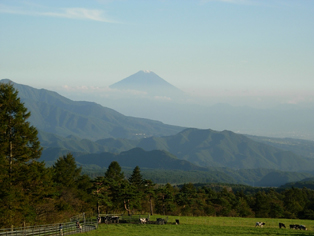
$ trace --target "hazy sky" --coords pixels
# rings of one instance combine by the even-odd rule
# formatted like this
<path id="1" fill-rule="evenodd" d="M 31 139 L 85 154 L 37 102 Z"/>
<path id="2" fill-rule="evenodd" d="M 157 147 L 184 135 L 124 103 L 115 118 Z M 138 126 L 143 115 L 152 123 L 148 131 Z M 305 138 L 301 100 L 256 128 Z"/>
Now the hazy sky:
<path id="1" fill-rule="evenodd" d="M 314 95 L 314 0 L 128 0 L 0 0 L 0 79 L 8 78 L 18 83 L 30 85 L 39 88 L 50 88 L 56 86 L 81 87 L 106 87 L 140 70 L 151 70 L 175 86 L 187 91 L 218 94 L 222 91 L 229 95 L 262 93 L 291 95 L 290 99 L 313 99 Z"/>

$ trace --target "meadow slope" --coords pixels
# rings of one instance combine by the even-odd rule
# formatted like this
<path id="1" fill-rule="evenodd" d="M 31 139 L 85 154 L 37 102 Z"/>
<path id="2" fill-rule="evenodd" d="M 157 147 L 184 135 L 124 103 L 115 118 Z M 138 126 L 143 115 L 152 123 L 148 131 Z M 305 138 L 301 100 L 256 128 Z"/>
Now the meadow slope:
<path id="1" fill-rule="evenodd" d="M 179 236 L 190 235 L 242 235 L 240 236 L 254 235 L 313 235 L 314 220 L 284 219 L 263 219 L 255 218 L 209 217 L 193 217 L 169 216 L 168 224 L 164 225 L 159 225 L 149 224 L 145 225 L 137 224 L 100 224 L 97 230 L 86 233 L 86 235 L 91 236 L 101 235 L 114 236 L 126 235 L 130 236 L 141 235 L 159 236 L 161 235 L 166 236 L 181 235 Z M 295 230 L 289 230 L 289 224 L 301 224 L 306 225 L 308 229 L 307 231 Z M 264 228 L 255 227 L 255 222 L 260 221 L 267 222 Z M 284 223 L 288 227 L 285 229 L 279 229 L 278 224 L 280 222 Z M 174 225 L 175 219 L 180 219 L 180 225 Z M 160 216 L 155 216 L 151 218 L 153 220 Z"/>

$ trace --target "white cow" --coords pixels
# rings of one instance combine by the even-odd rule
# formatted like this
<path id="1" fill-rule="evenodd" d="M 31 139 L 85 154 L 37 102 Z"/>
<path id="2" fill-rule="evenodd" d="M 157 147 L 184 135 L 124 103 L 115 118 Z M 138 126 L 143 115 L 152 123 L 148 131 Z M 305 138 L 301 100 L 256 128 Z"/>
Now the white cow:
<path id="1" fill-rule="evenodd" d="M 266 224 L 263 222 L 256 222 L 256 223 L 255 227 L 260 226 L 258 227 L 262 227 Z"/>
<path id="2" fill-rule="evenodd" d="M 148 219 L 144 218 L 139 218 L 140 223 L 143 224 L 147 223 Z"/>

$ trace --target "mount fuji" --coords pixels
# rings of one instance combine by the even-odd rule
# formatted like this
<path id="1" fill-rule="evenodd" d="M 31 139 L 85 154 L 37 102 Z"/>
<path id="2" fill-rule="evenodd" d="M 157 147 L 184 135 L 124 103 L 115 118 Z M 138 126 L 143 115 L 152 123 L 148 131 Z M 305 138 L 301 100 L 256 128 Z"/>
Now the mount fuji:
<path id="1" fill-rule="evenodd" d="M 109 87 L 113 89 L 124 90 L 129 90 L 140 91 L 145 93 L 149 96 L 166 96 L 172 98 L 180 96 L 185 96 L 185 93 L 173 85 L 169 83 L 153 72 L 145 70 L 142 70 L 120 81 L 109 86 Z"/>

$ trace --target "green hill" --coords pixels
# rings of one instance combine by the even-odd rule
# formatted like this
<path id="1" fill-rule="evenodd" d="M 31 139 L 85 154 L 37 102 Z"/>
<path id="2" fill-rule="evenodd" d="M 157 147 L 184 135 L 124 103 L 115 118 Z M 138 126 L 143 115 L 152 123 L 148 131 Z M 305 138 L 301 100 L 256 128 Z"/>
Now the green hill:
<path id="1" fill-rule="evenodd" d="M 132 141 L 123 140 L 123 142 L 126 146 L 121 145 L 121 140 L 99 140 L 95 142 L 108 147 L 113 147 L 120 151 L 124 151 L 132 145 L 135 147 L 140 147 L 147 151 L 152 150 L 164 150 L 171 153 L 180 159 L 188 161 L 200 166 L 207 167 L 226 167 L 234 169 L 253 169 L 257 168 L 274 169 L 288 171 L 313 170 L 314 160 L 302 158 L 292 152 L 279 149 L 272 146 L 257 142 L 250 139 L 243 135 L 237 134 L 230 131 L 224 131 L 220 132 L 211 130 L 190 129 L 186 129 L 175 135 L 160 137 L 153 137 Z"/>
<path id="2" fill-rule="evenodd" d="M 182 160 L 188 161 L 198 166 L 205 167 L 227 167 L 231 169 L 270 169 L 284 171 L 313 171 L 314 159 L 303 158 L 289 151 L 285 151 L 272 146 L 254 141 L 245 136 L 228 131 L 224 131 L 220 132 L 211 130 L 187 129 L 179 133 L 171 136 L 145 138 L 136 140 L 108 138 L 110 139 L 101 139 L 94 142 L 86 139 L 82 139 L 72 136 L 66 137 L 62 137 L 42 132 L 39 135 L 41 143 L 45 147 L 57 147 L 69 150 L 69 152 L 81 152 L 90 154 L 104 152 L 119 153 L 127 151 L 133 148 L 139 147 L 146 151 L 161 150 L 168 152 Z M 43 159 L 46 157 L 44 152 Z"/>
<path id="3" fill-rule="evenodd" d="M 108 152 L 89 154 L 84 154 L 76 156 L 76 161 L 81 164 L 87 165 L 88 164 L 95 164 L 101 167 L 107 167 L 113 161 L 117 161 L 123 167 L 127 167 L 134 168 L 139 165 L 141 168 L 162 169 L 192 170 L 198 170 L 207 171 L 207 169 L 195 165 L 187 161 L 181 160 L 172 155 L 172 154 L 165 151 L 156 150 L 150 151 L 145 151 L 140 148 L 135 148 L 128 151 L 123 152 L 119 154 L 108 153 Z"/>
<path id="4" fill-rule="evenodd" d="M 111 109 L 92 102 L 77 101 L 73 101 L 62 96 L 55 92 L 43 89 L 36 89 L 29 86 L 18 84 L 12 82 L 14 86 L 19 92 L 19 96 L 32 115 L 29 120 L 37 129 L 48 133 L 52 133 L 64 137 L 71 135 L 86 139 L 94 140 L 113 137 L 116 138 L 127 138 L 134 139 L 143 137 L 172 135 L 184 129 L 181 127 L 163 124 L 162 122 L 139 118 L 125 116 Z M 1 83 L 11 82 L 9 80 L 0 80 Z"/>
<path id="5" fill-rule="evenodd" d="M 306 187 L 306 188 L 314 190 L 314 177 L 310 177 L 312 178 L 306 178 L 299 181 L 290 182 L 285 184 L 279 187 L 284 188 L 289 188 L 293 187 L 298 188 L 302 188 Z"/>

